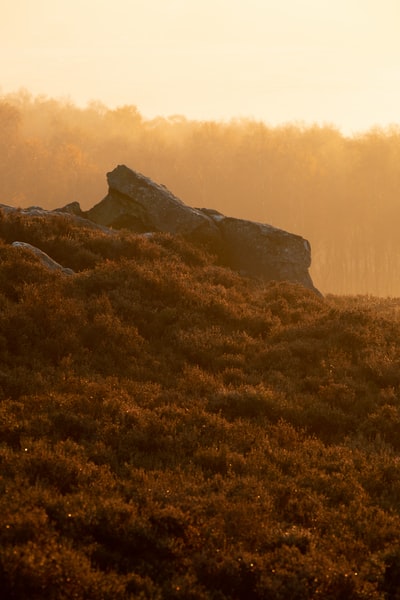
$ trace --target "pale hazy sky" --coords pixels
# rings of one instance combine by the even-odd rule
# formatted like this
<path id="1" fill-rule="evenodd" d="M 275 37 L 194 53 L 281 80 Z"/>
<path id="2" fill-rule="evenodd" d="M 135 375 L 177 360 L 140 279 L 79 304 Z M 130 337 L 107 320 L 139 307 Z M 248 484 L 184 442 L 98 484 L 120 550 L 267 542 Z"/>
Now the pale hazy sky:
<path id="1" fill-rule="evenodd" d="M 400 122 L 400 0 L 1 0 L 0 21 L 0 93 L 14 92 L 23 86 L 33 93 L 57 98 L 66 97 L 84 107 L 90 100 L 100 100 L 110 107 L 133 103 L 144 116 L 182 114 L 195 119 L 227 119 L 240 116 L 261 119 L 271 125 L 292 121 L 298 121 L 334 124 L 349 134 L 374 126 Z"/>

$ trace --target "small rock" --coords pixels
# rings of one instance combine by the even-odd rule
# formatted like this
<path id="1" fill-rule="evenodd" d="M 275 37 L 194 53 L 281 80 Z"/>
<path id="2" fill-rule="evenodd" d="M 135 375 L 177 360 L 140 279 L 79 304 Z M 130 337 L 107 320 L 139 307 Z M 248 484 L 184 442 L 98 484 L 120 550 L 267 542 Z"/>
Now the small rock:
<path id="1" fill-rule="evenodd" d="M 43 265 L 52 271 L 57 271 L 61 272 L 66 275 L 71 275 L 75 273 L 72 269 L 64 267 L 55 261 L 44 252 L 36 247 L 30 244 L 25 242 L 16 241 L 12 243 L 13 248 L 14 247 L 22 248 L 36 255 L 39 259 Z"/>

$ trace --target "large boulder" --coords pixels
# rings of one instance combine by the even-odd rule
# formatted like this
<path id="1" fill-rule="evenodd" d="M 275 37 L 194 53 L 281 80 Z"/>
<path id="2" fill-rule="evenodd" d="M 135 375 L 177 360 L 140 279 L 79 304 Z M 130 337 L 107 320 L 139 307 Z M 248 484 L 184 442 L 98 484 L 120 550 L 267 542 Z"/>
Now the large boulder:
<path id="1" fill-rule="evenodd" d="M 295 282 L 315 291 L 308 269 L 311 263 L 311 252 L 309 242 L 300 236 L 276 228 L 270 225 L 229 217 L 211 209 L 197 209 L 189 207 L 176 197 L 165 187 L 121 164 L 107 175 L 109 187 L 108 195 L 84 215 L 89 219 L 106 227 L 125 228 L 138 232 L 166 232 L 183 235 L 194 240 L 204 240 L 213 242 L 221 255 L 226 265 L 246 275 L 272 280 Z"/>
<path id="2" fill-rule="evenodd" d="M 230 267 L 242 273 L 271 280 L 294 282 L 315 290 L 308 270 L 311 264 L 311 248 L 309 242 L 300 236 L 285 231 L 266 224 L 225 216 L 215 210 L 201 209 L 217 223 L 222 236 L 225 259 Z"/>
<path id="3" fill-rule="evenodd" d="M 87 218 L 103 226 L 118 228 L 125 228 L 138 232 L 146 232 L 153 231 L 175 233 L 191 236 L 195 240 L 213 241 L 219 238 L 219 230 L 212 219 L 198 210 L 189 207 L 176 197 L 164 186 L 155 183 L 150 179 L 130 169 L 124 165 L 120 165 L 107 175 L 109 190 L 108 194 L 105 198 L 86 213 Z"/>

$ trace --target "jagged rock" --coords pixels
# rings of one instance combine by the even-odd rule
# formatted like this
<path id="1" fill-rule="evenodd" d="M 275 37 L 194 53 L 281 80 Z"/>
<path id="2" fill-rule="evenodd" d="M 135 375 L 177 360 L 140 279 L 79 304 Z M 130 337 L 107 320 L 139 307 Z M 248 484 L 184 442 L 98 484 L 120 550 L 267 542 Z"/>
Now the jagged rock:
<path id="1" fill-rule="evenodd" d="M 36 255 L 45 267 L 47 267 L 49 270 L 61 272 L 66 275 L 71 275 L 75 273 L 72 269 L 64 267 L 55 261 L 44 252 L 36 247 L 32 245 L 25 242 L 16 241 L 12 243 L 12 246 L 24 249 Z"/>
<path id="2" fill-rule="evenodd" d="M 138 232 L 161 231 L 188 236 L 192 239 L 201 239 L 214 242 L 223 256 L 226 264 L 244 274 L 263 278 L 267 280 L 289 281 L 297 283 L 316 291 L 308 271 L 311 263 L 311 252 L 309 242 L 300 236 L 276 228 L 266 224 L 228 217 L 213 209 L 195 209 L 186 205 L 172 194 L 166 187 L 155 183 L 150 179 L 121 164 L 107 175 L 109 187 L 109 193 L 102 201 L 87 212 L 86 216 L 97 223 L 116 228 L 123 227 Z"/>
<path id="3" fill-rule="evenodd" d="M 188 235 L 194 240 L 215 241 L 221 237 L 218 228 L 210 217 L 200 211 L 186 205 L 176 197 L 164 186 L 155 183 L 150 179 L 134 171 L 123 165 L 119 166 L 107 175 L 109 193 L 102 201 L 87 212 L 86 216 L 96 223 L 110 227 L 125 228 L 138 232 L 158 231 Z"/>

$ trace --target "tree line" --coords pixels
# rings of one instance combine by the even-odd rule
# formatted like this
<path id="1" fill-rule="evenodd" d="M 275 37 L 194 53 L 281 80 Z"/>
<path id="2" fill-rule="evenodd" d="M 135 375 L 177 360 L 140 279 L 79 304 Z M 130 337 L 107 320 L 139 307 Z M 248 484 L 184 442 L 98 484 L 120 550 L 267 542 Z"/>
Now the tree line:
<path id="1" fill-rule="evenodd" d="M 82 108 L 67 100 L 58 100 L 21 92 L 0 96 L 0 202 L 23 207 L 35 205 L 54 209 L 77 199 L 85 210 L 98 202 L 106 193 L 105 173 L 123 163 L 163 184 L 190 206 L 215 208 L 228 215 L 265 222 L 303 236 L 311 242 L 313 262 L 311 271 L 316 286 L 324 293 L 400 296 L 400 241 L 396 226 L 400 216 L 400 126 L 376 128 L 347 137 L 334 127 L 293 123 L 272 127 L 263 122 L 247 119 L 236 119 L 228 122 L 192 121 L 179 114 L 166 118 L 145 119 L 134 105 L 127 105 L 112 109 L 99 102 L 93 102 Z"/>

